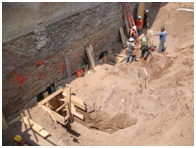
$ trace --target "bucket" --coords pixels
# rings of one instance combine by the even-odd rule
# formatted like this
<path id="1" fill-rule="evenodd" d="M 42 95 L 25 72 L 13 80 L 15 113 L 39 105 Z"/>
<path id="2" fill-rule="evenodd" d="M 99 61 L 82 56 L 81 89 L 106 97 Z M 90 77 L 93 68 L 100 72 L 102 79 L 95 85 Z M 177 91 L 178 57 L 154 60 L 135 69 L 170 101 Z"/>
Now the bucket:
<path id="1" fill-rule="evenodd" d="M 76 74 L 77 77 L 81 77 L 83 72 L 83 70 L 81 69 L 77 69 Z"/>

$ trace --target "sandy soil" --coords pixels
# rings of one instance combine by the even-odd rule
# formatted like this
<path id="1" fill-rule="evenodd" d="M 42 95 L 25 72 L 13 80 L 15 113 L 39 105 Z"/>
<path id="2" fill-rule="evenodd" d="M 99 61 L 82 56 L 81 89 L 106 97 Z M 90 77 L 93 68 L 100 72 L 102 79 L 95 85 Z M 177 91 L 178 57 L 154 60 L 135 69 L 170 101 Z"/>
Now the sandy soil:
<path id="1" fill-rule="evenodd" d="M 85 116 L 85 123 L 76 117 L 74 122 L 66 127 L 54 122 L 48 114 L 43 109 L 36 105 L 29 110 L 29 114 L 33 120 L 43 126 L 51 135 L 45 140 L 35 134 L 30 130 L 26 130 L 24 125 L 19 121 L 13 124 L 3 136 L 3 145 L 9 145 L 12 139 L 8 140 L 14 133 L 19 132 L 25 137 L 27 141 L 41 145 L 67 145 L 71 146 L 88 145 L 103 145 L 137 145 L 147 145 L 170 146 L 168 145 L 181 146 L 194 145 L 194 13 L 185 11 L 175 11 L 180 7 L 193 8 L 193 3 L 179 3 L 153 3 L 150 13 L 157 12 L 156 18 L 150 29 L 159 34 L 160 27 L 164 20 L 164 25 L 168 34 L 166 44 L 166 52 L 162 53 L 155 51 L 150 55 L 146 61 L 143 60 L 131 63 L 122 63 L 114 69 L 109 65 L 103 65 L 104 68 L 96 70 L 95 73 L 87 74 L 83 77 L 79 78 L 75 78 L 75 76 L 67 80 L 62 81 L 60 85 L 65 87 L 65 83 L 70 83 L 72 92 L 79 98 L 84 99 L 87 106 L 87 113 L 83 112 Z M 159 36 L 150 38 L 155 45 L 159 46 Z M 146 68 L 148 75 L 145 74 L 144 67 Z M 137 74 L 140 73 L 140 80 Z M 146 78 L 146 89 L 145 86 L 145 76 Z M 142 86 L 140 89 L 140 82 Z"/>

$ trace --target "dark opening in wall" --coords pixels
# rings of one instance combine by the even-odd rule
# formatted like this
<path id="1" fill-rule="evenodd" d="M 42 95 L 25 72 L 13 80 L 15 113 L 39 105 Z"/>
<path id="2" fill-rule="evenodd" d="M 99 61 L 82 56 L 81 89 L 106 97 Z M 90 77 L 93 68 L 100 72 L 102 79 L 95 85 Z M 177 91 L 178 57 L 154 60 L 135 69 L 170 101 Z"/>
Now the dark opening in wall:
<path id="1" fill-rule="evenodd" d="M 48 92 L 48 96 L 49 95 L 55 91 L 54 89 L 54 85 L 53 84 L 49 86 L 46 90 L 42 92 L 37 95 L 37 101 L 39 102 L 44 99 L 43 93 L 44 94 L 46 92 Z"/>
<path id="2" fill-rule="evenodd" d="M 99 57 L 99 60 L 108 54 L 106 53 L 108 52 L 102 52 Z"/>

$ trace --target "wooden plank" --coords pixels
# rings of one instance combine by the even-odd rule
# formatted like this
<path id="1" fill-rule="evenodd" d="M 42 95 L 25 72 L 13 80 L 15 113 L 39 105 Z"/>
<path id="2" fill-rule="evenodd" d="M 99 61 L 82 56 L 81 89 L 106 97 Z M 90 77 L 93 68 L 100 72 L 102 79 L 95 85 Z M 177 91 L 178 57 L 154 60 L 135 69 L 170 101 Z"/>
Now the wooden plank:
<path id="1" fill-rule="evenodd" d="M 125 38 L 123 30 L 123 27 L 118 28 L 120 29 L 120 33 L 123 45 L 126 44 Z"/>
<path id="2" fill-rule="evenodd" d="M 70 57 L 66 57 L 65 60 L 66 69 L 68 77 L 68 79 L 71 75 L 71 68 L 70 64 L 71 66 L 70 61 Z"/>
<path id="3" fill-rule="evenodd" d="M 45 104 L 47 102 L 59 94 L 62 93 L 63 89 L 60 89 L 54 92 L 50 95 L 38 103 L 41 105 Z"/>
<path id="4" fill-rule="evenodd" d="M 90 43 L 89 47 L 86 48 L 86 52 L 90 63 L 93 69 L 95 68 L 95 62 L 93 56 L 91 52 L 91 47 L 92 45 Z"/>
<path id="5" fill-rule="evenodd" d="M 23 117 L 23 120 L 24 122 L 27 126 L 29 129 L 31 127 L 33 130 L 37 132 L 37 133 L 43 129 L 43 127 L 36 123 L 32 120 L 26 117 Z"/>
<path id="6" fill-rule="evenodd" d="M 71 104 L 71 113 L 75 116 L 83 120 L 84 120 L 84 116 L 76 111 L 76 109 L 74 105 L 75 104 Z"/>
<path id="7" fill-rule="evenodd" d="M 80 99 L 75 96 L 71 95 L 71 103 L 72 103 L 78 107 L 84 110 L 86 110 L 86 108 L 84 104 L 84 100 Z M 63 92 L 62 94 L 65 98 L 66 97 L 66 93 Z"/>
<path id="8" fill-rule="evenodd" d="M 55 110 L 57 112 L 67 105 L 68 102 L 65 102 L 64 104 L 59 107 L 59 108 Z"/>
<path id="9" fill-rule="evenodd" d="M 143 23 L 144 16 L 145 6 L 145 2 L 139 2 L 139 5 L 137 11 L 137 16 L 141 16 L 141 19 Z M 144 28 L 143 27 L 143 24 L 142 24 L 140 29 Z"/>
<path id="10" fill-rule="evenodd" d="M 44 129 L 43 129 L 37 133 L 43 137 L 43 138 L 47 138 L 50 134 Z"/>
<path id="11" fill-rule="evenodd" d="M 123 59 L 124 61 L 126 57 L 124 58 L 120 61 L 117 63 L 116 64 L 113 68 L 113 69 L 117 66 L 122 62 L 123 62 Z"/>
<path id="12" fill-rule="evenodd" d="M 51 111 L 50 114 L 51 115 L 53 120 L 56 121 L 57 121 L 62 124 L 65 125 L 65 117 L 64 117 L 53 111 Z"/>
<path id="13" fill-rule="evenodd" d="M 8 128 L 8 125 L 3 112 L 2 113 L 2 129 L 5 130 Z"/>

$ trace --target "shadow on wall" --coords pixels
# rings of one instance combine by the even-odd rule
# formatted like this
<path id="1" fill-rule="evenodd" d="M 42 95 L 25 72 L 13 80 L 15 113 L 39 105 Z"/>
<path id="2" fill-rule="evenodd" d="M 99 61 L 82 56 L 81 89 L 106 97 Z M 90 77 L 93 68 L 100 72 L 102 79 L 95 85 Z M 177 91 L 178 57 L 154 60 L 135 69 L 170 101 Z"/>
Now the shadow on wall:
<path id="1" fill-rule="evenodd" d="M 152 2 L 152 3 L 149 9 L 149 17 L 150 23 L 149 24 L 149 28 L 151 28 L 153 24 L 154 23 L 160 8 L 166 5 L 168 2 Z M 161 28 L 161 23 L 160 26 Z"/>

